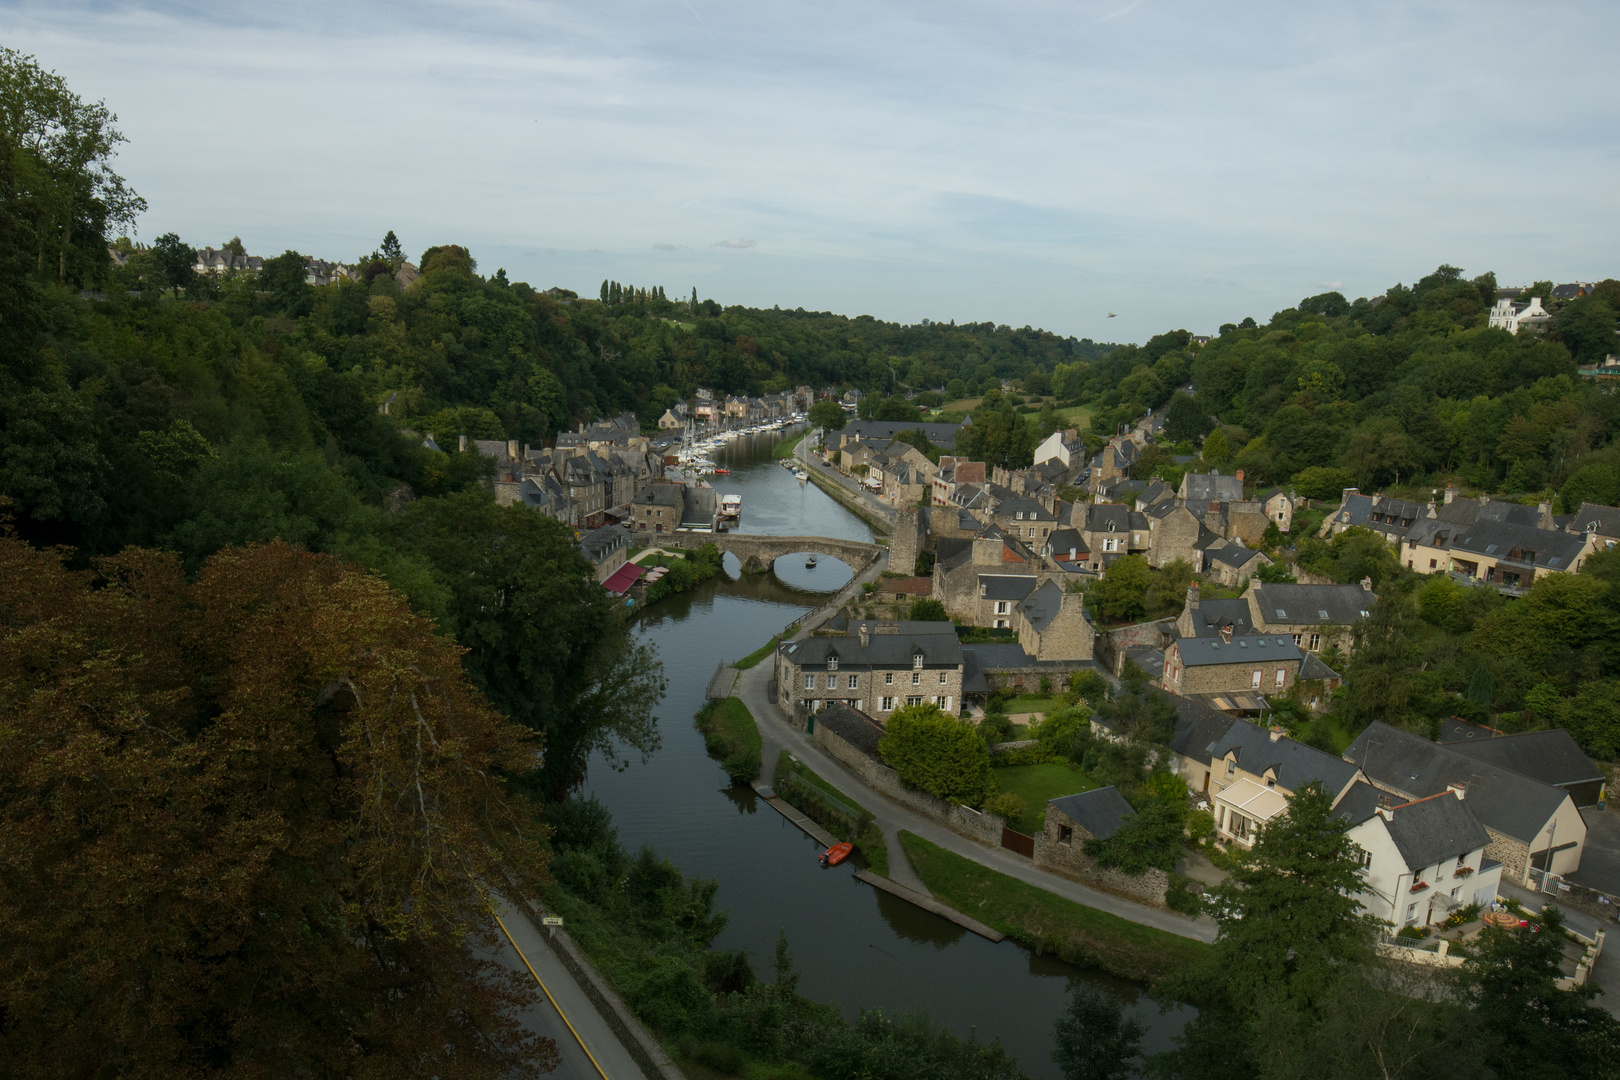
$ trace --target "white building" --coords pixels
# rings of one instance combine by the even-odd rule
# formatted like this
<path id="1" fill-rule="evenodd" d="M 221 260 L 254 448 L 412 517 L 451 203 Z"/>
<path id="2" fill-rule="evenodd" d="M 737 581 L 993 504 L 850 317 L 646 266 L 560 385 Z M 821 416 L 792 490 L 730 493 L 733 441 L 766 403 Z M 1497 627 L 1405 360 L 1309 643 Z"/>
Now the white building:
<path id="1" fill-rule="evenodd" d="M 1528 302 L 1505 299 L 1497 300 L 1489 315 L 1489 327 L 1505 329 L 1511 333 L 1516 332 L 1522 327 L 1528 326 L 1538 328 L 1550 320 L 1550 314 L 1543 308 L 1540 297 L 1532 297 Z"/>
<path id="2" fill-rule="evenodd" d="M 1455 784 L 1442 793 L 1415 800 L 1404 800 L 1359 781 L 1335 809 L 1354 823 L 1347 836 L 1362 849 L 1364 889 L 1357 897 L 1367 912 L 1397 928 L 1441 922 L 1453 911 L 1474 902 L 1487 907 L 1496 897 L 1503 865 L 1484 855 L 1492 837 L 1467 806 L 1465 787 Z"/>

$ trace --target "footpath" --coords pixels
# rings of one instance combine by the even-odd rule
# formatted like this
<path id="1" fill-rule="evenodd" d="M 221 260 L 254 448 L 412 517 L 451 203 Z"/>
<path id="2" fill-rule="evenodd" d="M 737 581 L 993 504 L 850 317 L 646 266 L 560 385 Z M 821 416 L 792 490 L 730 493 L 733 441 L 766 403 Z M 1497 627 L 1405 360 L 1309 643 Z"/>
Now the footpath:
<path id="1" fill-rule="evenodd" d="M 763 742 L 762 759 L 770 768 L 784 748 L 851 800 L 873 812 L 887 843 L 891 877 L 898 883 L 925 895 L 931 895 L 912 869 L 896 834 L 903 829 L 976 863 L 1069 900 L 1134 922 L 1200 941 L 1213 942 L 1217 925 L 1208 918 L 1193 919 L 1181 914 L 1144 905 L 1064 878 L 1035 866 L 1030 860 L 1006 849 L 985 847 L 956 833 L 933 819 L 893 802 L 863 782 L 841 762 L 822 752 L 805 733 L 789 723 L 769 694 L 773 665 L 765 662 L 741 672 L 731 693 L 744 701 L 758 724 Z"/>

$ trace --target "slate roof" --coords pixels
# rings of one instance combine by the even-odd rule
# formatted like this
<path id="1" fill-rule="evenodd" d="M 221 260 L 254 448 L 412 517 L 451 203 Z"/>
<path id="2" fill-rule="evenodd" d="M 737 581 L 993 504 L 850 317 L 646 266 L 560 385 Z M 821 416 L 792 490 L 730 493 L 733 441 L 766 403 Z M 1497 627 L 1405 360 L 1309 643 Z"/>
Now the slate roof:
<path id="1" fill-rule="evenodd" d="M 1055 581 L 1049 580 L 1032 592 L 1018 607 L 1036 633 L 1043 632 L 1060 610 L 1062 602 L 1062 589 Z"/>
<path id="2" fill-rule="evenodd" d="M 1584 536 L 1499 521 L 1477 521 L 1473 525 L 1457 530 L 1451 541 L 1450 549 L 1507 561 L 1514 550 L 1532 557 L 1513 559 L 1537 567 L 1557 570 L 1571 570 L 1585 543 Z"/>
<path id="3" fill-rule="evenodd" d="M 1144 508 L 1158 503 L 1165 500 L 1173 500 L 1175 496 L 1175 490 L 1160 480 L 1156 480 L 1138 495 L 1137 504 Z"/>
<path id="4" fill-rule="evenodd" d="M 1392 816 L 1385 826 L 1408 868 L 1415 872 L 1440 862 L 1447 861 L 1488 845 L 1491 837 L 1470 808 L 1471 799 L 1459 799 L 1448 791 L 1436 795 L 1392 807 Z"/>
<path id="5" fill-rule="evenodd" d="M 1474 741 L 1447 743 L 1448 748 L 1494 765 L 1518 772 L 1547 784 L 1559 787 L 1605 779 L 1603 773 L 1579 748 L 1566 729 L 1555 728 Z"/>
<path id="6" fill-rule="evenodd" d="M 1252 633 L 1254 629 L 1250 621 L 1250 609 L 1247 601 L 1240 598 L 1201 600 L 1197 608 L 1191 612 L 1194 633 L 1195 637 L 1218 637 L 1222 625 L 1231 625 L 1234 636 Z"/>
<path id="7" fill-rule="evenodd" d="M 1468 805 L 1480 822 L 1488 828 L 1527 843 L 1533 842 L 1568 796 L 1564 790 L 1473 757 L 1452 746 L 1435 743 L 1375 720 L 1348 748 L 1344 757 L 1359 766 L 1374 783 L 1416 799 L 1444 791 L 1450 783 L 1466 785 Z"/>
<path id="8" fill-rule="evenodd" d="M 1005 643 L 979 643 L 963 646 L 964 653 L 972 652 L 981 671 L 993 671 L 1031 667 L 1037 664 L 1016 641 Z"/>
<path id="9" fill-rule="evenodd" d="M 681 488 L 671 484 L 653 484 L 636 493 L 631 501 L 636 505 L 676 507 L 682 504 Z"/>
<path id="10" fill-rule="evenodd" d="M 1021 601 L 1034 590 L 1036 579 L 1034 575 L 1002 575 L 980 574 L 978 580 L 982 597 L 989 600 Z"/>
<path id="11" fill-rule="evenodd" d="M 1535 527 L 1540 523 L 1541 513 L 1538 507 L 1496 500 L 1481 501 L 1469 498 L 1459 498 L 1437 508 L 1437 519 L 1461 525 L 1470 525 L 1483 521 L 1493 521 Z"/>
<path id="12" fill-rule="evenodd" d="M 883 728 L 871 717 L 840 702 L 836 702 L 825 707 L 816 714 L 816 726 L 829 730 L 867 756 L 877 759 L 877 743 L 884 733 Z"/>
<path id="13" fill-rule="evenodd" d="M 1242 485 L 1236 476 L 1227 476 L 1216 473 L 1207 474 L 1187 473 L 1184 478 L 1185 497 L 1189 503 L 1198 502 L 1202 503 L 1241 500 L 1243 496 Z"/>
<path id="14" fill-rule="evenodd" d="M 1572 518 L 1568 527 L 1571 531 L 1584 534 L 1589 526 L 1594 526 L 1598 533 L 1607 536 L 1620 536 L 1620 508 L 1582 502 L 1578 511 Z"/>
<path id="15" fill-rule="evenodd" d="M 1311 624 L 1352 625 L 1360 620 L 1377 599 L 1377 595 L 1356 585 L 1257 584 L 1252 592 L 1260 626 L 1280 624 Z"/>
<path id="16" fill-rule="evenodd" d="M 848 435 L 867 441 L 892 441 L 899 432 L 920 430 L 930 442 L 944 450 L 954 450 L 961 425 L 946 423 L 877 421 L 873 420 L 856 420 L 848 423 L 843 431 Z"/>
<path id="17" fill-rule="evenodd" d="M 1278 786 L 1293 792 L 1313 780 L 1319 780 L 1326 791 L 1333 795 L 1344 789 L 1357 775 L 1356 766 L 1342 759 L 1286 737 L 1273 739 L 1271 730 L 1237 719 L 1222 737 L 1214 741 L 1208 760 L 1222 760 L 1230 751 L 1235 751 L 1239 767 L 1251 773 L 1260 774 L 1274 768 Z"/>
<path id="18" fill-rule="evenodd" d="M 949 569 L 955 568 L 971 560 L 972 556 L 972 539 L 964 537 L 956 538 L 939 536 L 936 540 L 936 565 Z"/>
<path id="19" fill-rule="evenodd" d="M 1218 637 L 1180 638 L 1175 645 L 1184 667 L 1197 667 L 1230 664 L 1247 664 L 1269 661 L 1301 661 L 1302 652 L 1289 636 L 1277 636 L 1266 634 L 1251 634 L 1244 636 L 1235 636 L 1231 642 L 1224 642 Z"/>
<path id="20" fill-rule="evenodd" d="M 1442 744 L 1451 744 L 1492 738 L 1503 734 L 1499 730 L 1449 717 L 1440 723 L 1440 733 L 1436 741 Z"/>
<path id="21" fill-rule="evenodd" d="M 1352 825 L 1359 824 L 1374 815 L 1380 799 L 1386 797 L 1385 793 L 1364 780 L 1356 780 L 1333 807 L 1334 813 L 1347 819 Z"/>
<path id="22" fill-rule="evenodd" d="M 1116 788 L 1111 785 L 1085 792 L 1049 800 L 1049 806 L 1054 807 L 1094 837 L 1104 840 L 1112 837 L 1126 819 L 1135 815 L 1134 810 Z"/>
<path id="23" fill-rule="evenodd" d="M 621 525 L 613 524 L 601 527 L 589 533 L 581 539 L 580 545 L 587 557 L 593 562 L 599 562 L 629 544 L 631 533 Z"/>
<path id="24" fill-rule="evenodd" d="M 1175 707 L 1178 717 L 1168 746 L 1178 754 L 1207 763 L 1211 760 L 1210 747 L 1225 736 L 1236 720 L 1198 701 L 1158 690 L 1159 695 Z"/>
<path id="25" fill-rule="evenodd" d="M 1068 555 L 1072 550 L 1077 558 L 1084 554 L 1089 554 L 1089 546 L 1079 531 L 1071 528 L 1056 529 L 1047 539 L 1046 545 L 1054 555 Z"/>
<path id="26" fill-rule="evenodd" d="M 990 693 L 990 687 L 981 667 L 977 651 L 979 646 L 963 649 L 964 663 L 962 681 L 962 694 L 977 693 Z"/>
<path id="27" fill-rule="evenodd" d="M 1127 506 L 1120 504 L 1105 503 L 1095 504 L 1088 508 L 1086 530 L 1093 532 L 1129 532 L 1131 511 Z"/>
<path id="28" fill-rule="evenodd" d="M 1019 496 L 999 499 L 996 508 L 996 513 L 1016 520 L 1042 522 L 1053 522 L 1057 520 L 1056 516 L 1036 500 Z M 1019 514 L 1023 515 L 1020 520 Z"/>
<path id="29" fill-rule="evenodd" d="M 1302 660 L 1298 676 L 1299 681 L 1310 681 L 1343 678 L 1340 674 L 1332 669 L 1321 660 L 1316 654 L 1306 651 Z"/>
<path id="30" fill-rule="evenodd" d="M 807 668 L 825 667 L 830 656 L 837 656 L 839 668 L 911 668 L 915 653 L 923 653 L 925 668 L 954 667 L 962 663 L 962 648 L 956 634 L 903 634 L 871 634 L 867 646 L 862 646 L 858 636 L 834 637 L 811 637 L 788 645 L 784 651 L 792 663 Z"/>
<path id="31" fill-rule="evenodd" d="M 1258 556 L 1262 556 L 1262 552 L 1237 545 L 1207 551 L 1210 561 L 1217 561 L 1235 568 L 1240 568 L 1246 565 Z"/>

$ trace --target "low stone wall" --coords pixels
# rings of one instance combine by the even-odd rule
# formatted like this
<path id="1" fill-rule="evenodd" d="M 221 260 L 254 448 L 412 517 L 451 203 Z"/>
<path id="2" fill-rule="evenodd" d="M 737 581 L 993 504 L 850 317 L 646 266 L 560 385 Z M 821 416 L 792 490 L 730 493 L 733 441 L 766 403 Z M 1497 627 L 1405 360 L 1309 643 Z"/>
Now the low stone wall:
<path id="1" fill-rule="evenodd" d="M 987 681 L 993 688 L 1026 691 L 1038 691 L 1043 677 L 1049 681 L 1049 693 L 1061 694 L 1067 690 L 1068 675 L 1081 671 L 1096 671 L 1100 674 L 1106 674 L 1095 661 L 1088 658 L 1072 661 L 1050 662 L 1036 667 L 987 669 L 983 672 Z M 971 649 L 971 645 L 964 646 Z"/>
<path id="2" fill-rule="evenodd" d="M 1083 850 L 1081 836 L 1077 833 L 1072 844 L 1063 843 L 1043 832 L 1035 837 L 1033 858 L 1036 865 L 1060 875 L 1121 896 L 1160 908 L 1165 908 L 1164 896 L 1169 887 L 1169 877 L 1162 871 L 1151 868 L 1139 876 L 1128 875 L 1118 870 L 1103 867 Z"/>
<path id="3" fill-rule="evenodd" d="M 963 836 L 990 847 L 999 847 L 1005 822 L 1003 818 L 951 803 L 928 794 L 904 787 L 894 770 L 869 757 L 835 734 L 818 725 L 812 738 L 829 753 L 852 769 L 866 784 L 893 801 L 931 817 Z"/>
<path id="4" fill-rule="evenodd" d="M 1174 620 L 1160 619 L 1153 621 L 1128 625 L 1097 633 L 1094 648 L 1097 662 L 1115 675 L 1119 674 L 1126 649 L 1141 646 L 1157 649 L 1166 648 L 1166 637 L 1173 638 L 1175 633 L 1166 633 L 1165 627 L 1167 623 L 1173 628 Z"/>
<path id="5" fill-rule="evenodd" d="M 1574 909 L 1610 921 L 1620 922 L 1620 897 L 1568 881 L 1558 874 L 1551 875 L 1551 888 L 1544 886 L 1542 870 L 1531 870 L 1532 885 L 1552 902 L 1561 907 Z"/>

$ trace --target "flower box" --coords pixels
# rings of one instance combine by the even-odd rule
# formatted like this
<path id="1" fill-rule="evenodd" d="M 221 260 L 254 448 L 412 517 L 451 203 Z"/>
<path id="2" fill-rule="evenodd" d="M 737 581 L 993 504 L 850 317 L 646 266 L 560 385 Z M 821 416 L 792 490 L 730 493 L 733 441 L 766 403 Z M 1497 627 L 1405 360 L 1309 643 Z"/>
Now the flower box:
<path id="1" fill-rule="evenodd" d="M 1418 882 L 1411 888 L 1410 892 L 1413 896 L 1428 889 L 1429 887 L 1428 882 Z"/>
<path id="2" fill-rule="evenodd" d="M 1465 878 L 1474 873 L 1474 868 L 1465 866 L 1456 869 L 1452 875 L 1456 878 Z"/>

